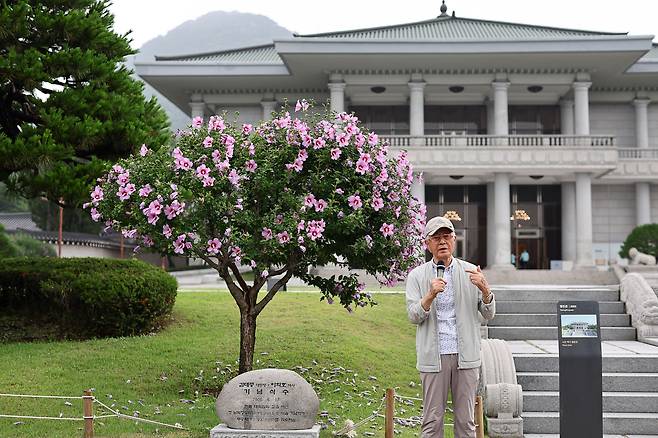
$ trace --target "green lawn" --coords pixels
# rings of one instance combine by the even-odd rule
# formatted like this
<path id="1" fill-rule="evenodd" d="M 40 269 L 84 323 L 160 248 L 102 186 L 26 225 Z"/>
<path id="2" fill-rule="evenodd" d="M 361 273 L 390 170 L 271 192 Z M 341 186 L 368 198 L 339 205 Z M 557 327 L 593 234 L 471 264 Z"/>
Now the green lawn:
<path id="1" fill-rule="evenodd" d="M 70 342 L 0 344 L 0 393 L 60 395 L 80 395 L 85 388 L 94 388 L 98 399 L 124 413 L 167 423 L 179 423 L 190 430 L 186 432 L 115 418 L 100 419 L 95 422 L 96 437 L 139 437 L 157 434 L 173 437 L 208 437 L 210 429 L 220 422 L 214 411 L 214 397 L 223 383 L 236 375 L 239 340 L 237 308 L 228 292 L 179 292 L 172 321 L 164 331 L 149 336 Z M 356 422 L 368 416 L 379 406 L 386 387 L 395 387 L 400 395 L 420 397 L 419 377 L 415 368 L 414 327 L 407 322 L 403 294 L 383 294 L 376 297 L 379 305 L 350 314 L 340 307 L 320 302 L 318 293 L 289 293 L 281 292 L 258 317 L 255 368 L 277 367 L 297 370 L 312 384 L 321 400 L 320 409 L 329 415 L 317 417 L 329 426 L 322 433 L 322 438 L 329 438 L 348 418 Z M 82 423 L 66 421 L 0 419 L 0 437 L 47 437 L 51 438 L 81 436 Z M 0 414 L 81 417 L 81 402 L 74 399 L 70 407 L 62 400 L 27 400 L 0 397 Z M 359 436 L 383 436 L 383 417 L 358 429 Z M 396 415 L 403 418 L 420 415 L 420 403 L 409 406 L 398 403 Z M 401 432 L 400 437 L 418 436 L 418 428 L 395 426 Z M 452 437 L 452 429 L 446 426 L 446 437 Z"/>

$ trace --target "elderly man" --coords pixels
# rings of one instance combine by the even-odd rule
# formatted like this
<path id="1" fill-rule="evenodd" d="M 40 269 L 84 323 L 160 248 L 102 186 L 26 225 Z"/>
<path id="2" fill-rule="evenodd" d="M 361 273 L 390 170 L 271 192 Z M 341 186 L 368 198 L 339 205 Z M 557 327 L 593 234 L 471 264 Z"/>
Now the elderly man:
<path id="1" fill-rule="evenodd" d="M 417 326 L 416 335 L 417 367 L 419 371 L 423 388 L 423 409 L 422 438 L 443 438 L 444 415 L 449 389 L 451 390 L 454 416 L 454 438 L 475 438 L 474 403 L 479 376 L 480 358 L 480 326 L 478 312 L 487 320 L 493 319 L 495 312 L 495 302 L 489 286 L 479 266 L 452 257 L 457 242 L 453 224 L 445 217 L 434 217 L 427 222 L 424 233 L 427 245 L 433 259 L 415 268 L 408 276 L 406 290 L 406 301 L 408 316 L 411 322 Z"/>

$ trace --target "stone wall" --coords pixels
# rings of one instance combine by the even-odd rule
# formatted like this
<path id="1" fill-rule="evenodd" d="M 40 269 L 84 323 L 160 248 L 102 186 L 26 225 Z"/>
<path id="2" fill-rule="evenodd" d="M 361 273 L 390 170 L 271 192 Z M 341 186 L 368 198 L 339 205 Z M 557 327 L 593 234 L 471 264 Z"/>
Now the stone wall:
<path id="1" fill-rule="evenodd" d="M 635 137 L 635 111 L 633 105 L 630 103 L 610 104 L 590 104 L 590 131 L 592 135 L 612 135 L 616 136 L 617 142 L 617 146 L 621 148 L 628 148 L 636 146 Z M 650 132 L 650 145 L 655 145 L 656 137 L 651 138 L 651 130 Z"/>
<path id="2" fill-rule="evenodd" d="M 595 260 L 602 258 L 614 261 L 618 259 L 618 252 L 623 242 L 635 226 L 636 222 L 635 199 L 635 187 L 631 184 L 612 184 L 604 185 L 594 184 L 592 188 L 592 205 L 593 247 Z"/>

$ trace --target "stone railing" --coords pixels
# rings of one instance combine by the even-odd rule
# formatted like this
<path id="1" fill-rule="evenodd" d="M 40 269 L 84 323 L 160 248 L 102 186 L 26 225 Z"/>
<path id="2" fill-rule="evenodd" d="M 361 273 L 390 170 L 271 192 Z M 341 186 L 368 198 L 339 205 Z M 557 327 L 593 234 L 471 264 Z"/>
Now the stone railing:
<path id="1" fill-rule="evenodd" d="M 658 341 L 658 298 L 656 294 L 645 278 L 639 273 L 629 273 L 623 276 L 620 286 L 620 297 L 626 304 L 627 311 L 631 316 L 632 325 L 636 328 L 637 332 L 638 340 L 653 343 Z"/>
<path id="2" fill-rule="evenodd" d="M 618 163 L 615 169 L 605 177 L 607 178 L 620 179 L 624 179 L 636 182 L 641 180 L 646 181 L 655 181 L 658 174 L 658 148 L 617 148 L 618 158 Z"/>
<path id="3" fill-rule="evenodd" d="M 479 135 L 445 134 L 441 135 L 412 136 L 408 135 L 383 135 L 379 137 L 386 141 L 393 147 L 460 147 L 565 147 L 569 148 L 592 147 L 616 147 L 616 140 L 615 136 L 599 135 L 582 136 L 568 135 L 508 135 L 504 136 L 486 135 Z"/>
<path id="4" fill-rule="evenodd" d="M 488 436 L 492 438 L 504 437 L 511 438 L 523 438 L 522 403 L 522 388 L 517 383 L 516 371 L 512 354 L 508 345 L 505 341 L 496 339 L 481 339 L 481 365 L 478 392 L 484 399 L 484 412 L 487 418 L 488 430 Z"/>
<path id="5" fill-rule="evenodd" d="M 618 151 L 620 159 L 641 160 L 658 160 L 658 148 L 619 148 Z"/>

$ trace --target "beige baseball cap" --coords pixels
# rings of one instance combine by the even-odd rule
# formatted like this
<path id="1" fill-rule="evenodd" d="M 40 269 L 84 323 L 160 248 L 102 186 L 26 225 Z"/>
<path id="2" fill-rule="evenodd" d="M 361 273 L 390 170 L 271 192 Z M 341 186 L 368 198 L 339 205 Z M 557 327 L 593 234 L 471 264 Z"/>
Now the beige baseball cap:
<path id="1" fill-rule="evenodd" d="M 448 228 L 451 232 L 455 232 L 454 226 L 450 220 L 442 216 L 437 216 L 430 219 L 427 223 L 425 227 L 424 233 L 424 237 L 427 238 L 432 235 L 437 231 L 442 228 Z"/>

